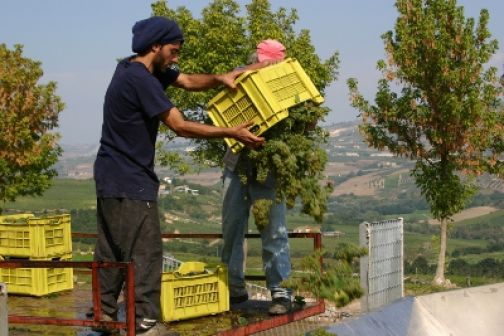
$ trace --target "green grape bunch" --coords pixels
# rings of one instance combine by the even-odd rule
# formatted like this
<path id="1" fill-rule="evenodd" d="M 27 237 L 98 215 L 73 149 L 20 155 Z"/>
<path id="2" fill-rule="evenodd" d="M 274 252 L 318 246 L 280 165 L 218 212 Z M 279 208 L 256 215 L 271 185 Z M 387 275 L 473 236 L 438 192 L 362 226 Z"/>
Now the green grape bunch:
<path id="1" fill-rule="evenodd" d="M 363 256 L 367 254 L 367 250 L 354 244 L 341 243 L 336 246 L 334 253 L 326 252 L 318 250 L 302 259 L 301 264 L 301 272 L 293 274 L 287 279 L 282 282 L 282 286 L 288 287 L 301 292 L 307 292 L 311 293 L 318 298 L 322 298 L 334 303 L 338 307 L 342 307 L 363 295 L 363 291 L 360 285 L 360 280 L 353 276 L 353 270 L 354 262 Z M 321 256 L 324 256 L 325 263 L 321 266 Z"/>
<path id="2" fill-rule="evenodd" d="M 266 143 L 258 150 L 246 149 L 240 154 L 248 158 L 239 162 L 253 162 L 255 177 L 246 174 L 244 165 L 238 164 L 237 169 L 243 183 L 254 177 L 259 183 L 264 183 L 269 173 L 275 178 L 276 188 L 276 202 L 285 201 L 289 209 L 294 207 L 298 198 L 301 204 L 301 212 L 313 217 L 317 222 L 322 222 L 327 208 L 327 200 L 334 187 L 330 182 L 324 184 L 320 182 L 324 180 L 324 169 L 328 159 L 326 152 L 321 146 L 327 140 L 327 132 L 315 124 L 329 113 L 329 108 L 315 106 L 310 102 L 291 108 L 289 112 L 289 117 L 280 122 L 265 133 Z"/>
<path id="3" fill-rule="evenodd" d="M 297 29 L 296 24 L 299 18 L 297 10 L 284 8 L 273 9 L 269 0 L 251 0 L 243 9 L 235 0 L 220 0 L 212 1 L 202 11 L 201 15 L 194 15 L 186 7 L 170 8 L 166 0 L 158 0 L 152 4 L 152 14 L 169 17 L 178 22 L 184 32 L 184 47 L 181 52 L 180 70 L 185 73 L 223 73 L 247 63 L 247 60 L 260 41 L 270 38 L 279 40 L 286 48 L 286 57 L 297 60 L 322 96 L 325 96 L 325 89 L 337 79 L 340 61 L 338 52 L 334 52 L 326 59 L 321 59 L 313 45 L 309 30 L 303 27 Z M 263 134 L 268 142 L 258 150 L 243 150 L 241 154 L 253 162 L 255 176 L 246 176 L 244 171 L 237 171 L 245 184 L 250 177 L 263 182 L 270 173 L 276 180 L 277 201 L 285 201 L 289 208 L 293 208 L 299 198 L 301 204 L 301 211 L 321 222 L 326 209 L 327 198 L 333 187 L 327 183 L 323 184 L 324 176 L 323 171 L 328 158 L 321 146 L 326 140 L 328 134 L 318 125 L 330 112 L 328 107 L 315 105 L 309 101 L 289 109 L 289 116 Z M 194 92 L 187 92 L 171 86 L 167 91 L 168 95 L 189 120 L 211 124 L 206 108 L 208 102 L 219 92 L 220 88 L 208 91 Z M 194 139 L 195 150 L 190 154 L 193 161 L 186 165 L 180 163 L 179 157 L 165 156 L 163 163 L 175 169 L 194 167 L 196 162 L 201 165 L 221 166 L 226 147 L 222 139 Z M 254 206 L 264 218 L 266 207 L 259 205 Z M 168 129 L 161 132 L 167 135 Z"/>
<path id="4" fill-rule="evenodd" d="M 257 229 L 261 232 L 268 225 L 269 221 L 269 215 L 273 201 L 269 199 L 259 199 L 254 202 L 252 208 L 252 212 L 254 216 Z"/>

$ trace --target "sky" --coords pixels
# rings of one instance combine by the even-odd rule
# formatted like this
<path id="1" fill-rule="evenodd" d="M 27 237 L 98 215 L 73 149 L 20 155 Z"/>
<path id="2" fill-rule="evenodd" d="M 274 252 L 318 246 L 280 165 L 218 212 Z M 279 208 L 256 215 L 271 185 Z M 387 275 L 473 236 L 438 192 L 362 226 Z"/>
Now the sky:
<path id="1" fill-rule="evenodd" d="M 65 145 L 98 144 L 101 130 L 103 98 L 116 64 L 117 59 L 131 54 L 131 29 L 134 23 L 151 15 L 150 0 L 0 0 L 0 43 L 5 43 L 10 50 L 16 44 L 23 44 L 24 56 L 41 62 L 44 73 L 40 83 L 55 81 L 58 85 L 57 93 L 67 105 L 60 115 L 58 132 L 62 135 L 61 143 Z M 338 80 L 326 89 L 326 106 L 332 109 L 325 123 L 330 123 L 357 120 L 358 112 L 349 105 L 346 80 L 351 77 L 359 79 L 360 89 L 366 97 L 372 101 L 380 75 L 376 68 L 376 62 L 385 56 L 381 36 L 385 32 L 393 29 L 397 14 L 393 0 L 270 0 L 273 11 L 283 7 L 288 9 L 295 8 L 298 12 L 299 19 L 295 26 L 295 30 L 308 29 L 317 53 L 324 61 L 335 51 L 339 52 L 341 61 Z M 497 15 L 504 13 L 504 0 L 459 0 L 458 4 L 464 6 L 466 17 L 478 17 L 481 8 L 487 8 L 490 13 L 489 29 L 493 37 L 498 40 L 501 48 L 490 62 L 502 73 L 504 62 L 504 26 Z M 200 17 L 201 11 L 211 0 L 168 0 L 169 7 L 174 8 L 181 6 L 187 7 L 195 17 Z M 236 0 L 243 8 L 251 0 Z"/>

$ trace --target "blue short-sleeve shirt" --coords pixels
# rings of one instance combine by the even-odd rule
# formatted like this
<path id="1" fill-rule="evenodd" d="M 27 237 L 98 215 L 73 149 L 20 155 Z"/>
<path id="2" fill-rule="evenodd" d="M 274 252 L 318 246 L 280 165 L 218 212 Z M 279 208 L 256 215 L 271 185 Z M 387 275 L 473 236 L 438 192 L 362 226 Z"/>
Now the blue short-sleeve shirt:
<path id="1" fill-rule="evenodd" d="M 165 88 L 176 80 L 179 74 L 176 70 L 167 69 L 165 73 L 151 74 L 143 64 L 125 59 L 118 64 L 106 93 L 103 110 L 103 121 L 100 145 L 94 166 L 94 175 L 96 186 L 97 197 L 106 198 L 125 198 L 138 200 L 155 201 L 157 197 L 159 182 L 154 170 L 155 145 L 160 121 L 159 116 L 164 112 L 169 110 L 174 106 L 164 92 Z"/>

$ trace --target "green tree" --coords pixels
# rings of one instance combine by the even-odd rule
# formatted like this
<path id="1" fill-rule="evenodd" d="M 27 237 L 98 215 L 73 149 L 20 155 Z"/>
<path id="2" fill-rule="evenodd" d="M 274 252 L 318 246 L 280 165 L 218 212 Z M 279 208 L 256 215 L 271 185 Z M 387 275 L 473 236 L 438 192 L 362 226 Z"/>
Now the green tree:
<path id="1" fill-rule="evenodd" d="M 57 174 L 53 166 L 61 153 L 61 149 L 57 142 L 60 136 L 50 130 L 58 126 L 58 117 L 64 106 L 60 98 L 55 93 L 56 85 L 53 81 L 43 85 L 37 83 L 43 74 L 40 62 L 23 57 L 23 46 L 15 45 L 13 50 L 9 50 L 5 44 L 0 44 L 0 192 L 0 196 L 4 202 L 13 201 L 19 196 L 32 195 L 39 195 L 50 186 L 52 178 Z"/>
<path id="2" fill-rule="evenodd" d="M 340 243 L 336 247 L 331 259 L 321 265 L 321 256 L 329 254 L 319 250 L 301 260 L 301 272 L 292 275 L 284 281 L 282 285 L 302 292 L 310 292 L 318 298 L 322 298 L 333 302 L 339 307 L 345 306 L 354 299 L 361 297 L 363 293 L 361 288 L 359 279 L 353 276 L 353 270 L 352 265 L 354 261 L 367 254 L 367 250 L 354 244 Z"/>
<path id="3" fill-rule="evenodd" d="M 260 41 L 267 38 L 279 39 L 286 47 L 288 56 L 297 59 L 322 94 L 327 86 L 336 79 L 339 61 L 337 52 L 323 62 L 316 53 L 308 30 L 302 30 L 298 33 L 293 29 L 298 17 L 295 9 L 289 10 L 281 8 L 273 12 L 269 0 L 252 0 L 246 7 L 246 13 L 242 14 L 239 4 L 232 0 L 213 0 L 202 12 L 201 18 L 197 19 L 184 7 L 180 7 L 175 10 L 168 8 L 166 1 L 157 1 L 152 6 L 153 14 L 166 16 L 176 20 L 183 29 L 185 41 L 181 52 L 180 65 L 182 71 L 188 73 L 223 73 L 246 63 L 248 57 Z M 288 207 L 293 207 L 297 198 L 301 199 L 303 211 L 321 222 L 326 208 L 326 199 L 331 190 L 331 185 L 321 186 L 319 181 L 324 178 L 323 171 L 328 157 L 320 145 L 326 141 L 327 134 L 317 125 L 329 112 L 328 108 L 307 103 L 290 109 L 288 117 L 264 134 L 267 140 L 266 145 L 260 150 L 244 150 L 242 155 L 248 155 L 255 164 L 259 180 L 265 179 L 269 171 L 276 176 L 278 199 L 286 199 Z M 168 94 L 188 118 L 207 123 L 211 123 L 205 111 L 207 102 L 217 94 L 219 89 L 203 92 L 189 93 L 173 88 L 169 88 Z M 221 166 L 226 147 L 222 140 L 195 139 L 197 145 L 193 157 L 200 163 L 213 163 Z M 172 159 L 163 161 L 173 166 L 185 166 L 178 164 L 180 157 L 167 156 Z M 168 139 L 173 135 L 167 130 Z M 265 213 L 256 207 L 257 213 Z"/>
<path id="4" fill-rule="evenodd" d="M 444 276 L 447 235 L 447 227 L 453 215 L 462 210 L 475 192 L 473 177 L 486 171 L 504 176 L 504 172 L 500 158 L 503 148 L 503 112 L 500 100 L 504 89 L 497 79 L 496 68 L 485 66 L 498 47 L 497 41 L 492 39 L 488 29 L 489 14 L 487 10 L 481 10 L 478 24 L 473 18 L 465 19 L 463 7 L 457 6 L 456 0 L 397 0 L 396 5 L 399 15 L 395 25 L 395 33 L 390 31 L 382 35 L 388 60 L 377 61 L 383 77 L 379 82 L 374 106 L 365 100 L 358 90 L 356 79 L 348 80 L 352 105 L 360 111 L 363 123 L 360 128 L 371 146 L 383 150 L 387 149 L 398 156 L 404 156 L 416 161 L 411 173 L 429 205 L 433 217 L 440 221 L 440 248 L 434 284 L 441 285 L 447 284 Z M 393 89 L 401 90 L 397 94 Z"/>

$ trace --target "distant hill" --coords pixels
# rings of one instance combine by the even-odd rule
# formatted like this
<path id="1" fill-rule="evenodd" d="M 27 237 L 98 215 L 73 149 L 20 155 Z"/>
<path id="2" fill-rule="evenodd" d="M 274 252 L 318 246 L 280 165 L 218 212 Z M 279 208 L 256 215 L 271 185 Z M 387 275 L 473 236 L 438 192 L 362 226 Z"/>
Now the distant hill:
<path id="1" fill-rule="evenodd" d="M 333 196 L 349 193 L 357 195 L 380 195 L 383 191 L 388 190 L 387 198 L 394 192 L 398 193 L 403 192 L 405 188 L 415 188 L 408 171 L 414 166 L 412 162 L 404 158 L 398 158 L 386 151 L 379 151 L 368 147 L 358 130 L 359 121 L 351 121 L 331 124 L 323 127 L 329 132 L 328 142 L 325 146 L 330 161 L 326 167 L 326 178 L 334 180 L 336 187 Z M 87 179 L 92 178 L 92 167 L 98 147 L 97 143 L 84 145 L 63 145 L 64 153 L 57 165 L 60 178 Z M 191 174 L 183 177 L 192 182 L 208 186 L 218 183 L 220 179 L 220 169 L 204 169 L 198 174 Z M 491 176 L 483 176 L 478 178 L 477 183 L 484 191 L 493 192 L 504 192 L 504 181 Z M 180 153 L 184 153 L 192 149 L 192 141 L 182 138 L 177 138 L 170 143 L 170 148 Z M 161 167 L 157 167 L 161 177 L 171 174 Z"/>

